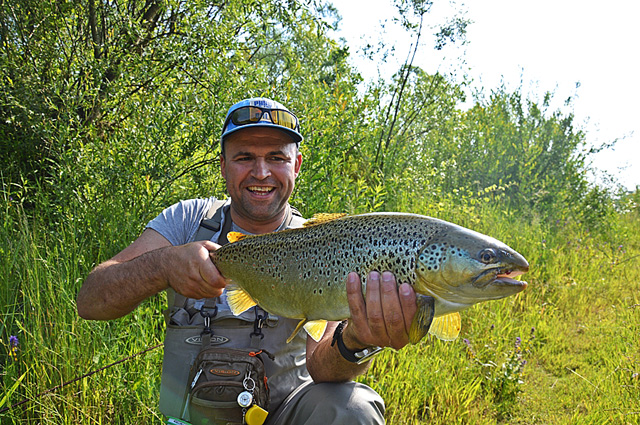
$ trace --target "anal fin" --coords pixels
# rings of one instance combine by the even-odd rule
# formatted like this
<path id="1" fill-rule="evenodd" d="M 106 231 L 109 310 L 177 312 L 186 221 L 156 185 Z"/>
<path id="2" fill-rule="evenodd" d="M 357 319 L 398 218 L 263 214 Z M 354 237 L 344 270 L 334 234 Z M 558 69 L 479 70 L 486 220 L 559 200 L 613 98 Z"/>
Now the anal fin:
<path id="1" fill-rule="evenodd" d="M 308 335 L 312 337 L 316 342 L 320 340 L 324 334 L 327 326 L 327 321 L 322 319 L 317 320 L 309 321 L 305 318 L 300 321 L 292 333 L 285 342 L 289 343 L 299 333 L 302 328 L 304 328 Z"/>
<path id="2" fill-rule="evenodd" d="M 325 332 L 327 325 L 327 321 L 321 319 L 307 322 L 304 326 L 305 331 L 317 342 L 321 339 Z"/>
<path id="3" fill-rule="evenodd" d="M 290 343 L 293 339 L 303 327 L 307 322 L 307 320 L 308 319 L 304 318 L 298 324 L 290 336 L 287 338 L 286 343 Z"/>

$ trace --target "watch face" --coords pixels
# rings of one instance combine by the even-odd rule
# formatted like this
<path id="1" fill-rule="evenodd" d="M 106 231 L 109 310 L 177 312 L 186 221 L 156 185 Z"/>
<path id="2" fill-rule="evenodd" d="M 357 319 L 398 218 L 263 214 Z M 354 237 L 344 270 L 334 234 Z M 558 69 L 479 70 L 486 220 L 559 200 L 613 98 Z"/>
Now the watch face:
<path id="1" fill-rule="evenodd" d="M 251 393 L 247 391 L 244 391 L 238 395 L 237 400 L 238 404 L 242 407 L 248 407 L 252 404 L 253 397 Z"/>

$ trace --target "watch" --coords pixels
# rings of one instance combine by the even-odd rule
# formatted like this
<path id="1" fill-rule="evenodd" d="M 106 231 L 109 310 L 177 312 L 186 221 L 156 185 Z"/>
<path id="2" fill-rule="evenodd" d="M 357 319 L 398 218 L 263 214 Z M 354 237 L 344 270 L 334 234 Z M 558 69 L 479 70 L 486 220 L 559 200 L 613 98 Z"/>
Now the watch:
<path id="1" fill-rule="evenodd" d="M 337 342 L 338 350 L 344 359 L 350 362 L 360 364 L 367 362 L 384 349 L 382 347 L 376 346 L 364 348 L 364 349 L 356 351 L 352 351 L 345 346 L 342 335 L 345 326 L 348 320 L 343 320 L 336 328 L 333 335 L 331 346 L 334 346 Z"/>

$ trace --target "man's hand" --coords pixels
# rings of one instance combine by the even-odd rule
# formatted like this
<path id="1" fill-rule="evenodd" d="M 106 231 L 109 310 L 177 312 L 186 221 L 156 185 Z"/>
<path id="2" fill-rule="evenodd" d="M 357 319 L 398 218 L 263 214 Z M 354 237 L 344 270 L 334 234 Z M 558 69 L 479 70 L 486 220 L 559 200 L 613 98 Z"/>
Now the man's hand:
<path id="1" fill-rule="evenodd" d="M 179 246 L 172 246 L 167 239 L 152 229 L 147 229 L 133 243 L 112 258 L 97 266 L 89 275 L 83 284 L 78 294 L 77 301 L 78 312 L 82 318 L 105 320 L 121 317 L 129 313 L 143 300 L 164 290 L 170 286 L 177 292 L 187 297 L 199 299 L 221 295 L 227 283 L 211 261 L 210 252 L 220 248 L 216 243 L 201 241 Z"/>
<path id="2" fill-rule="evenodd" d="M 409 284 L 403 283 L 398 286 L 393 274 L 387 271 L 382 273 L 372 272 L 368 276 L 366 288 L 366 297 L 362 293 L 362 287 L 359 276 L 353 272 L 348 275 L 347 282 L 347 294 L 351 316 L 343 335 L 345 346 L 350 349 L 355 350 L 371 346 L 391 347 L 397 349 L 404 347 L 409 341 L 408 334 L 413 318 L 417 310 L 415 292 Z"/>
<path id="3" fill-rule="evenodd" d="M 408 332 L 417 309 L 415 292 L 407 282 L 397 286 L 394 275 L 389 272 L 371 272 L 367 280 L 366 296 L 363 296 L 359 274 L 351 272 L 347 279 L 347 294 L 351 316 L 343 333 L 343 342 L 348 349 L 355 351 L 371 346 L 392 347 L 399 350 L 409 342 Z M 312 338 L 307 337 L 307 368 L 315 382 L 342 382 L 353 379 L 367 370 L 369 363 L 357 364 L 344 360 L 336 347 L 332 345 L 332 337 L 338 322 L 330 322 L 321 341 L 316 343 Z"/>
<path id="4" fill-rule="evenodd" d="M 211 260 L 210 253 L 221 246 L 209 241 L 193 242 L 185 245 L 168 248 L 173 250 L 166 268 L 167 280 L 169 285 L 177 292 L 186 297 L 198 299 L 203 298 L 211 298 L 220 296 L 227 284 L 227 280 L 219 272 Z"/>

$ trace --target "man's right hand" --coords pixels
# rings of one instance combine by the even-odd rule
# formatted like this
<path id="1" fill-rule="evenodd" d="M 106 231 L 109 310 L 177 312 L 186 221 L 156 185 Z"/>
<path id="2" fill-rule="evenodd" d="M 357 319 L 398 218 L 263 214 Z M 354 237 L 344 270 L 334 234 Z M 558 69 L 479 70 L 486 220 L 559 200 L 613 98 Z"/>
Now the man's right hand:
<path id="1" fill-rule="evenodd" d="M 180 246 L 166 248 L 172 251 L 168 258 L 170 263 L 166 268 L 168 283 L 174 290 L 185 297 L 198 299 L 203 298 L 211 298 L 220 296 L 228 282 L 219 272 L 211 260 L 210 253 L 221 246 L 209 241 L 199 241 Z"/>
<path id="2" fill-rule="evenodd" d="M 228 283 L 220 274 L 210 258 L 210 252 L 220 248 L 216 243 L 201 241 L 179 246 L 172 246 L 167 239 L 152 229 L 147 229 L 133 243 L 112 258 L 98 265 L 89 275 L 83 284 L 77 296 L 77 308 L 80 316 L 87 319 L 105 320 L 119 318 L 133 311 L 140 302 L 166 289 L 170 286 L 182 295 L 195 299 L 220 296 Z"/>

